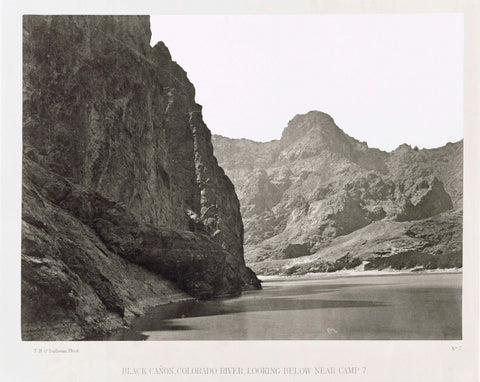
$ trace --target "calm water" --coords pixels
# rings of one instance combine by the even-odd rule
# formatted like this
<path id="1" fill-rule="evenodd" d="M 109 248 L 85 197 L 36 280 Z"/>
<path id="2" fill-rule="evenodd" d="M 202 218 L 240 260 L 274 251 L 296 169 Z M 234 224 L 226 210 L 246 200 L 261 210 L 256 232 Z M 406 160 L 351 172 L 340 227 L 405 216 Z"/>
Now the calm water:
<path id="1" fill-rule="evenodd" d="M 312 279 L 264 282 L 262 291 L 245 292 L 241 297 L 214 301 L 178 303 L 154 308 L 146 315 L 136 320 L 131 329 L 122 331 L 112 336 L 107 340 L 341 340 L 428 340 L 461 339 L 461 296 L 462 274 L 408 274 L 402 275 L 344 277 L 310 280 Z"/>

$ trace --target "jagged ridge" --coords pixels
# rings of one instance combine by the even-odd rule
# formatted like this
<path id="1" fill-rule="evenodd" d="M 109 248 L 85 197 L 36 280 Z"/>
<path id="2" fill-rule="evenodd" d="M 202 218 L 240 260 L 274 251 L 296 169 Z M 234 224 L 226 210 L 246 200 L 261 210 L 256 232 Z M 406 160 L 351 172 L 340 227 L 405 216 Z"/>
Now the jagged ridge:
<path id="1" fill-rule="evenodd" d="M 425 219 L 454 208 L 462 209 L 462 169 L 463 157 L 462 142 L 448 144 L 442 148 L 421 150 L 404 145 L 390 153 L 369 147 L 365 142 L 360 142 L 344 133 L 327 113 L 313 111 L 293 118 L 283 132 L 280 140 L 263 143 L 213 136 L 216 157 L 234 183 L 241 203 L 241 210 L 245 225 L 246 259 L 259 273 L 276 272 L 260 261 L 308 256 L 320 252 L 331 245 L 336 238 L 353 233 L 375 222 L 388 221 L 395 225 L 399 222 Z M 460 224 L 462 220 L 453 220 Z"/>

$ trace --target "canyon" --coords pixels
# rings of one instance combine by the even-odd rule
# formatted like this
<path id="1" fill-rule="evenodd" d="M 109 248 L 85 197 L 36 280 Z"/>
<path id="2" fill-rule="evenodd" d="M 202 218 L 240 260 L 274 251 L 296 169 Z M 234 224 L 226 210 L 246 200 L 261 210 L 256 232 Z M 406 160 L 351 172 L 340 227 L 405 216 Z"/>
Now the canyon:
<path id="1" fill-rule="evenodd" d="M 183 69 L 173 61 L 166 46 L 161 41 L 152 48 L 150 44 L 151 30 L 148 16 L 23 16 L 23 143 L 22 232 L 21 278 L 22 282 L 22 339 L 27 340 L 63 340 L 86 339 L 103 335 L 126 325 L 150 307 L 175 301 L 237 296 L 244 290 L 260 288 L 260 282 L 245 264 L 243 253 L 243 225 L 235 189 L 213 155 L 210 132 L 202 119 L 202 107 L 195 102 L 195 90 Z"/>
<path id="2" fill-rule="evenodd" d="M 421 149 L 403 144 L 391 153 L 376 149 L 345 134 L 330 115 L 316 110 L 294 116 L 277 141 L 261 142 L 212 135 L 202 118 L 202 108 L 195 100 L 195 88 L 162 41 L 152 47 L 149 16 L 23 16 L 23 118 L 21 308 L 22 340 L 78 340 L 102 338 L 127 326 L 155 306 L 239 296 L 245 290 L 262 289 L 258 276 L 291 276 L 347 270 L 395 270 L 424 271 L 462 267 L 463 141 L 448 144 L 435 149 Z"/>

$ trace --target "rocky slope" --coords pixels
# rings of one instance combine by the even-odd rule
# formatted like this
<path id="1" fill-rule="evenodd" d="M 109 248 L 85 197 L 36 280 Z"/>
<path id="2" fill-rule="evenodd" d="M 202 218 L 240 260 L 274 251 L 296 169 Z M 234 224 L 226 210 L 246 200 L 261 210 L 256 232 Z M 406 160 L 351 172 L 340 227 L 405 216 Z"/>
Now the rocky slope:
<path id="1" fill-rule="evenodd" d="M 88 338 L 118 328 L 150 306 L 190 297 L 205 298 L 239 294 L 243 288 L 260 288 L 258 280 L 250 269 L 246 268 L 243 255 L 243 226 L 233 185 L 218 165 L 213 153 L 210 132 L 202 120 L 201 107 L 194 101 L 195 91 L 181 67 L 174 62 L 163 43 L 150 47 L 150 28 L 148 16 L 24 16 L 23 175 L 22 242 L 22 338 L 39 340 Z"/>
<path id="2" fill-rule="evenodd" d="M 365 259 L 371 259 L 371 264 L 381 264 L 372 260 L 381 255 L 386 257 L 403 252 L 411 254 L 423 245 L 422 250 L 425 254 L 442 256 L 434 240 L 426 244 L 412 244 L 414 240 L 403 232 L 415 222 L 417 229 L 427 234 L 435 225 L 452 227 L 443 231 L 455 243 L 447 252 L 461 253 L 461 223 L 462 190 L 463 142 L 451 143 L 437 149 L 419 149 L 404 145 L 389 153 L 369 147 L 344 133 L 328 114 L 313 111 L 293 118 L 285 129 L 280 140 L 262 143 L 241 139 L 231 139 L 220 136 L 213 136 L 216 157 L 235 185 L 240 201 L 245 228 L 246 258 L 249 265 L 260 274 L 288 273 L 290 265 L 314 260 L 315 266 L 297 268 L 298 273 L 357 266 Z M 397 232 L 378 238 L 383 244 L 379 249 L 373 237 L 366 239 L 363 232 L 375 232 L 376 230 Z M 343 250 L 337 248 L 340 238 L 356 237 L 354 247 Z M 341 258 L 350 264 L 331 264 Z M 394 241 L 401 238 L 405 243 L 392 246 Z M 458 261 L 453 261 L 438 266 L 458 265 Z M 361 251 L 354 249 L 359 243 L 365 246 Z M 428 261 L 424 259 L 417 265 L 427 265 Z M 439 216 L 432 221 L 428 219 Z"/>

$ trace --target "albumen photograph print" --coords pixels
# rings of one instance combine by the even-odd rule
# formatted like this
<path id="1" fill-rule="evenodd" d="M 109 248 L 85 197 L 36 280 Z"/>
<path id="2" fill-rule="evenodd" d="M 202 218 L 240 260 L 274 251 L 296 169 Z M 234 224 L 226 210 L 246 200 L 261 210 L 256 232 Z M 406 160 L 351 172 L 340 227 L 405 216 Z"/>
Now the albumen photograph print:
<path id="1" fill-rule="evenodd" d="M 464 17 L 454 13 L 417 14 L 181 15 L 23 15 L 22 183 L 21 238 L 21 337 L 23 341 L 105 341 L 316 340 L 327 341 L 386 340 L 462 340 L 464 51 Z"/>

